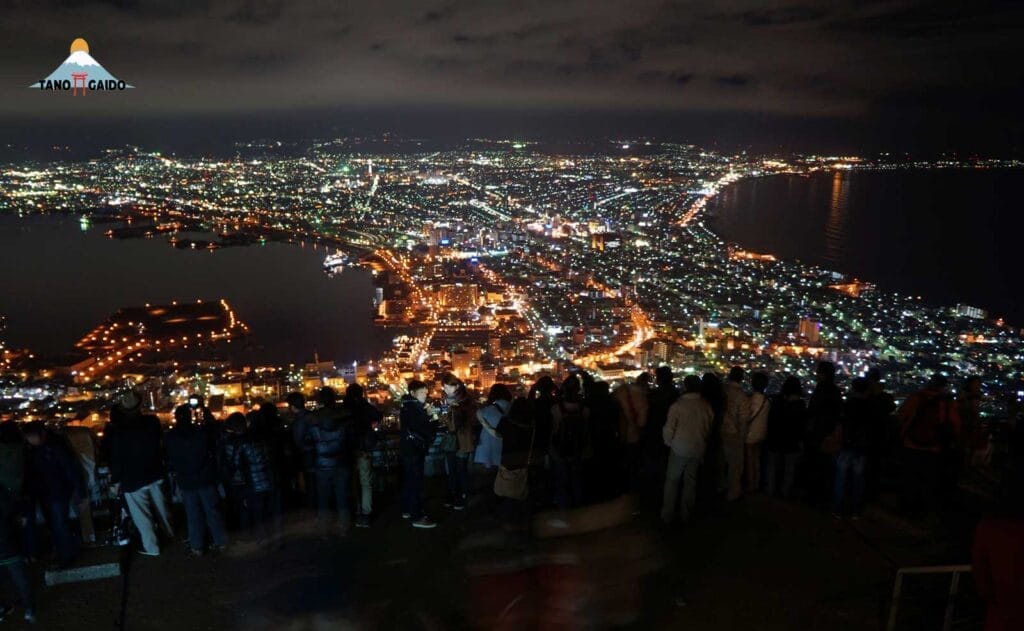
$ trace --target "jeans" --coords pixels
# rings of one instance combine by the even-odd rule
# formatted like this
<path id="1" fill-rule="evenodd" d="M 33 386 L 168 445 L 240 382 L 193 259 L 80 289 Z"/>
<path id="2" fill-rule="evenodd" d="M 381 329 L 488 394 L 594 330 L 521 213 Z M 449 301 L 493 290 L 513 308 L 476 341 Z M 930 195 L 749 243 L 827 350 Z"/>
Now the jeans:
<path id="1" fill-rule="evenodd" d="M 664 522 L 669 523 L 674 519 L 679 496 L 679 485 L 683 483 L 682 502 L 680 510 L 682 521 L 687 521 L 691 516 L 696 499 L 697 481 L 700 458 L 680 456 L 672 452 L 669 457 L 664 486 L 662 509 L 662 518 Z"/>
<path id="2" fill-rule="evenodd" d="M 853 514 L 859 514 L 863 507 L 866 456 L 863 452 L 852 450 L 844 449 L 839 452 L 837 460 L 832 506 L 833 513 L 842 513 L 848 490 L 849 493 L 849 503 Z"/>
<path id="3" fill-rule="evenodd" d="M 445 452 L 445 459 L 447 478 L 447 495 L 448 501 L 456 505 L 464 505 L 468 492 L 468 464 L 471 453 Z"/>
<path id="4" fill-rule="evenodd" d="M 368 452 L 359 452 L 356 461 L 358 474 L 359 508 L 359 514 L 367 517 L 372 514 L 373 494 L 373 477 L 372 454 Z"/>
<path id="5" fill-rule="evenodd" d="M 400 503 L 402 512 L 410 515 L 413 520 L 423 517 L 423 508 L 422 493 L 424 481 L 424 472 L 426 451 L 418 448 L 404 439 L 400 445 L 400 456 L 402 467 L 402 486 Z"/>
<path id="6" fill-rule="evenodd" d="M 265 541 L 280 534 L 282 526 L 281 489 L 275 486 L 269 490 L 259 492 L 247 491 L 245 498 L 246 507 L 249 515 L 250 532 L 259 541 Z"/>
<path id="7" fill-rule="evenodd" d="M 65 499 L 46 499 L 41 501 L 41 507 L 52 537 L 58 563 L 64 564 L 69 563 L 78 555 L 79 549 L 78 543 L 72 530 L 69 515 L 69 501 Z"/>
<path id="8" fill-rule="evenodd" d="M 330 519 L 330 514 L 332 499 L 335 503 L 338 521 L 343 528 L 347 526 L 350 518 L 349 497 L 349 487 L 351 475 L 351 469 L 346 466 L 340 466 L 333 469 L 318 470 L 316 475 L 317 497 L 317 519 L 323 523 L 327 523 Z"/>
<path id="9" fill-rule="evenodd" d="M 6 560 L 0 561 L 0 566 L 5 569 L 26 611 L 34 610 L 34 605 L 31 581 L 28 575 L 24 559 L 19 556 Z"/>
<path id="10" fill-rule="evenodd" d="M 776 481 L 779 469 L 783 469 L 781 488 L 781 496 L 785 498 L 791 497 L 799 455 L 799 453 L 782 453 L 769 451 L 767 458 L 766 492 L 770 495 L 775 495 L 778 489 Z"/>
<path id="11" fill-rule="evenodd" d="M 724 434 L 722 438 L 722 442 L 727 468 L 727 499 L 732 500 L 739 498 L 742 494 L 742 483 L 744 452 L 744 441 L 740 435 Z"/>
<path id="12" fill-rule="evenodd" d="M 137 490 L 124 493 L 130 514 L 140 534 L 144 551 L 150 554 L 159 554 L 160 550 L 154 526 L 154 517 L 167 536 L 173 538 L 173 529 L 171 525 L 167 503 L 161 487 L 161 481 L 157 480 Z"/>
<path id="13" fill-rule="evenodd" d="M 204 550 L 206 529 L 209 528 L 213 545 L 218 546 L 224 546 L 226 542 L 224 519 L 218 506 L 219 497 L 215 487 L 210 486 L 199 489 L 189 490 L 182 489 L 181 493 L 187 517 L 190 544 L 193 550 Z"/>
<path id="14" fill-rule="evenodd" d="M 553 456 L 551 460 L 552 473 L 554 481 L 554 493 L 556 505 L 563 510 L 582 505 L 584 498 L 583 467 L 581 462 L 575 461 L 567 461 Z"/>

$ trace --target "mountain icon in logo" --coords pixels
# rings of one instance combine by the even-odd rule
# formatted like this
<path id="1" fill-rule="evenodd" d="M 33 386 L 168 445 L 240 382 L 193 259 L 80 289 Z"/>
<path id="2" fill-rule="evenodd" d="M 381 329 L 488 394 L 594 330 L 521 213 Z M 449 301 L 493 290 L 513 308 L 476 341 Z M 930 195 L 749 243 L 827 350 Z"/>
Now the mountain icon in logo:
<path id="1" fill-rule="evenodd" d="M 29 86 L 34 89 L 51 90 L 72 90 L 76 95 L 79 88 L 84 95 L 86 89 L 99 91 L 122 90 L 134 87 L 113 76 L 89 54 L 88 44 L 82 37 L 73 41 L 70 47 L 70 54 L 64 62 L 46 78 Z"/>

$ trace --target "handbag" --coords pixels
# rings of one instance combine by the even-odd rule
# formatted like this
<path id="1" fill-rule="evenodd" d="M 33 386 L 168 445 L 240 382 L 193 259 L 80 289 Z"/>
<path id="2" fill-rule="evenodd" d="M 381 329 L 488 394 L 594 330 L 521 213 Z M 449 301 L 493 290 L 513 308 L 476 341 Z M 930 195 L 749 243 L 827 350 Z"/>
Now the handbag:
<path id="1" fill-rule="evenodd" d="M 494 494 L 511 499 L 522 500 L 527 499 L 529 492 L 528 480 L 536 430 L 536 423 L 534 422 L 532 431 L 526 466 L 519 469 L 511 469 L 500 465 L 494 484 Z"/>

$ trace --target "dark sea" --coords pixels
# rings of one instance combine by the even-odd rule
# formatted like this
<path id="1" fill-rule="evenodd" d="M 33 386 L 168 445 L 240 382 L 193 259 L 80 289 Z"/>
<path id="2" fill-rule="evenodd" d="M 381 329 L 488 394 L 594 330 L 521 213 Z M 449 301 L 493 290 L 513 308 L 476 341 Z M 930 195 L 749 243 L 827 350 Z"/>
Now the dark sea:
<path id="1" fill-rule="evenodd" d="M 710 227 L 726 239 L 749 249 L 815 264 L 859 278 L 900 293 L 922 296 L 928 303 L 953 305 L 962 303 L 980 307 L 1016 326 L 1024 326 L 1024 275 L 1021 256 L 1024 249 L 1024 170 L 945 169 L 941 170 L 841 171 L 804 176 L 777 175 L 743 181 L 725 190 L 709 203 Z"/>
<path id="2" fill-rule="evenodd" d="M 390 346 L 393 333 L 372 324 L 374 289 L 369 271 L 352 267 L 331 278 L 322 271 L 325 249 L 282 243 L 204 250 L 175 249 L 167 243 L 167 235 L 148 239 L 110 239 L 103 234 L 112 224 L 97 224 L 84 229 L 77 216 L 35 216 L 24 218 L 0 214 L 0 315 L 7 316 L 6 342 L 14 348 L 28 348 L 47 356 L 67 353 L 86 332 L 122 307 L 185 301 L 226 299 L 240 319 L 251 328 L 249 347 L 233 349 L 231 359 L 237 363 L 264 362 L 279 365 L 312 361 L 315 352 L 321 360 L 344 362 L 376 358 Z"/>

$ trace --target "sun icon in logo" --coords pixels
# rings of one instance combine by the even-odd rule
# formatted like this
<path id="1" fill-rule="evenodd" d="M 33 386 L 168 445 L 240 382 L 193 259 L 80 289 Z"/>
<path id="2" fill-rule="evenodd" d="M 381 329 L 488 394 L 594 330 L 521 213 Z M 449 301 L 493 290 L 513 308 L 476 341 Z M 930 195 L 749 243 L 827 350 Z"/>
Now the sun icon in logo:
<path id="1" fill-rule="evenodd" d="M 80 52 L 89 53 L 89 48 L 88 43 L 82 38 L 77 38 L 70 44 L 70 53 Z"/>

